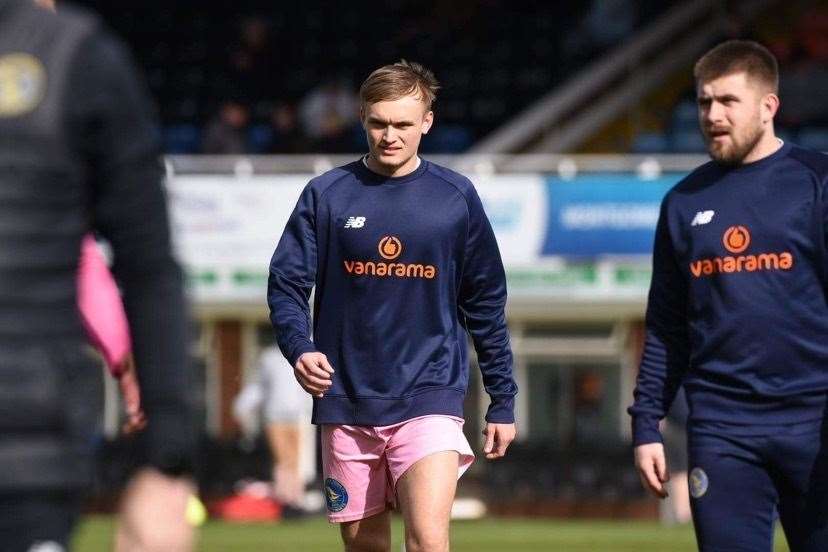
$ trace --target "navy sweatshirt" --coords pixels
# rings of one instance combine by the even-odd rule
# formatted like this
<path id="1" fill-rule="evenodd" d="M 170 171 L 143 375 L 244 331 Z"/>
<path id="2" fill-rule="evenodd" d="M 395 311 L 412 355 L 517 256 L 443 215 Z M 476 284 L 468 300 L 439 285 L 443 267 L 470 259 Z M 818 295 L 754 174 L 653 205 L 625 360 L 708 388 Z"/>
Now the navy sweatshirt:
<path id="1" fill-rule="evenodd" d="M 513 402 L 517 390 L 512 375 L 512 357 L 505 317 L 506 281 L 497 243 L 476 191 L 468 178 L 422 159 L 419 168 L 405 176 L 388 178 L 372 172 L 360 160 L 314 178 L 303 191 L 272 258 L 267 298 L 280 349 L 293 366 L 304 352 L 317 351 L 324 353 L 335 370 L 332 388 L 320 399 L 314 398 L 313 423 L 382 426 L 429 414 L 461 416 L 468 379 L 467 331 L 472 337 L 486 389 L 492 400 L 485 419 L 495 423 L 513 423 Z M 312 333 L 308 299 L 315 286 Z"/>
<path id="2" fill-rule="evenodd" d="M 646 317 L 646 339 L 632 407 L 634 445 L 661 441 L 657 423 L 666 414 L 679 386 L 684 384 L 690 409 L 690 427 L 714 426 L 720 431 L 747 434 L 770 433 L 785 425 L 815 422 L 823 418 L 828 388 L 828 304 L 826 300 L 826 230 L 828 226 L 828 156 L 787 144 L 766 158 L 731 169 L 710 161 L 677 184 L 663 201 L 655 238 L 652 279 Z"/>

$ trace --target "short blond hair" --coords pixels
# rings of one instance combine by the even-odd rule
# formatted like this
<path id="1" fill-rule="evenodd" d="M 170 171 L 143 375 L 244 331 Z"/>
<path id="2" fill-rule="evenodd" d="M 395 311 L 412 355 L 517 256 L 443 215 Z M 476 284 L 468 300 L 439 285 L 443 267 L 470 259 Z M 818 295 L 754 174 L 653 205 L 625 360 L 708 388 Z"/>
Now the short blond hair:
<path id="1" fill-rule="evenodd" d="M 392 101 L 410 95 L 416 94 L 421 101 L 426 105 L 426 110 L 430 110 L 436 98 L 436 93 L 440 86 L 432 71 L 415 62 L 410 62 L 403 59 L 399 62 L 381 67 L 372 72 L 361 85 L 359 92 L 361 102 L 363 106 L 381 101 Z"/>
<path id="2" fill-rule="evenodd" d="M 774 94 L 778 93 L 779 79 L 778 63 L 774 55 L 764 46 L 754 41 L 746 40 L 728 40 L 711 49 L 698 60 L 694 68 L 694 76 L 697 82 L 708 82 L 720 77 L 742 72 L 746 73 L 748 77 L 762 84 L 768 90 Z"/>

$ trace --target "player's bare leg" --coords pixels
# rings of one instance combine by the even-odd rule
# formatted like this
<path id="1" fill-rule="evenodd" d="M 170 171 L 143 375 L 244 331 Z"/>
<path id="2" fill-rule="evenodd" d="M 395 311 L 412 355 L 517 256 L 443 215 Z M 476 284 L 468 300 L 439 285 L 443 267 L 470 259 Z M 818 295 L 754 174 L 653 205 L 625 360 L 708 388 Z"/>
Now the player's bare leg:
<path id="1" fill-rule="evenodd" d="M 267 437 L 274 460 L 274 488 L 275 498 L 282 503 L 295 508 L 301 508 L 304 495 L 304 484 L 300 473 L 299 456 L 301 445 L 300 429 L 296 423 L 274 423 L 267 424 Z"/>
<path id="2" fill-rule="evenodd" d="M 340 529 L 346 552 L 389 552 L 391 543 L 390 516 L 390 511 L 386 510 L 378 514 L 359 520 L 340 523 Z"/>
<path id="3" fill-rule="evenodd" d="M 425 457 L 414 464 L 399 480 L 396 488 L 398 503 L 404 519 L 405 527 L 405 543 L 407 552 L 449 552 L 449 529 L 451 509 L 455 495 L 458 475 L 459 453 L 455 451 L 442 451 Z"/>
<path id="4" fill-rule="evenodd" d="M 145 468 L 134 475 L 122 497 L 121 512 L 115 540 L 115 551 L 120 552 L 187 552 L 193 549 L 194 534 L 192 526 L 186 521 L 185 514 L 188 499 L 194 490 L 193 484 L 186 479 L 170 477 L 152 468 Z"/>

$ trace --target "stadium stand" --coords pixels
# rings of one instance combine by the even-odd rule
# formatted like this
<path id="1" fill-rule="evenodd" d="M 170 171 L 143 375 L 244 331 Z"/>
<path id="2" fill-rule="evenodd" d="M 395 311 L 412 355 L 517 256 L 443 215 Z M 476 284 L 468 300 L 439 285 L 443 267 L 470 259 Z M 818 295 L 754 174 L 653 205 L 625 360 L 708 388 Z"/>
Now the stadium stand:
<path id="1" fill-rule="evenodd" d="M 782 139 L 796 142 L 803 146 L 828 152 L 828 107 L 821 95 L 813 91 L 828 89 L 828 7 L 807 1 L 795 1 L 772 7 L 772 15 L 763 18 L 764 24 L 740 35 L 755 39 L 769 46 L 780 62 L 780 96 L 782 101 L 777 121 L 777 133 Z M 638 134 L 633 140 L 630 149 L 631 153 L 694 153 L 704 151 L 698 132 L 697 115 L 692 84 L 687 84 L 679 95 L 679 99 L 660 121 L 669 121 L 663 128 Z"/>
<path id="2" fill-rule="evenodd" d="M 97 10 L 105 20 L 127 39 L 145 69 L 150 87 L 159 102 L 168 153 L 198 153 L 205 125 L 225 99 L 245 101 L 252 111 L 249 150 L 255 153 L 275 151 L 264 126 L 274 105 L 281 101 L 296 105 L 310 89 L 332 77 L 343 77 L 354 89 L 374 66 L 404 58 L 419 61 L 432 68 L 444 85 L 437 106 L 440 123 L 424 147 L 430 152 L 459 152 L 569 77 L 574 70 L 595 59 L 676 2 L 606 2 L 526 4 L 519 9 L 507 1 L 469 2 L 394 2 L 379 7 L 373 3 L 339 3 L 336 10 L 317 0 L 279 3 L 278 8 L 264 9 L 255 3 L 202 5 L 195 16 L 186 8 L 156 1 L 120 6 L 100 1 L 80 2 Z M 619 12 L 628 14 L 615 29 L 604 29 L 600 19 Z M 339 145 L 334 150 L 361 151 L 363 138 L 347 135 L 346 147 Z M 325 143 L 307 151 L 320 152 Z"/>

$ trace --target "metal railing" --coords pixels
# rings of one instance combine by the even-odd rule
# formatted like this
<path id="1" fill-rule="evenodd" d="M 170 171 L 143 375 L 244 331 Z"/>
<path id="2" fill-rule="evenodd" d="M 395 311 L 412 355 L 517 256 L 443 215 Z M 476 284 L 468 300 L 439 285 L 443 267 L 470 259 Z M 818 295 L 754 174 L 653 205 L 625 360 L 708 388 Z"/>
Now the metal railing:
<path id="1" fill-rule="evenodd" d="M 571 177 L 583 172 L 634 172 L 644 176 L 657 175 L 663 172 L 688 172 L 709 160 L 705 154 L 660 154 L 656 155 L 618 154 L 471 154 L 456 155 L 428 155 L 429 160 L 463 173 L 471 178 L 502 173 L 555 173 L 565 177 Z M 241 177 L 253 175 L 280 174 L 302 174 L 315 175 L 356 160 L 365 153 L 331 155 L 317 154 L 291 155 L 171 155 L 164 158 L 168 175 L 196 174 L 235 175 Z"/>

